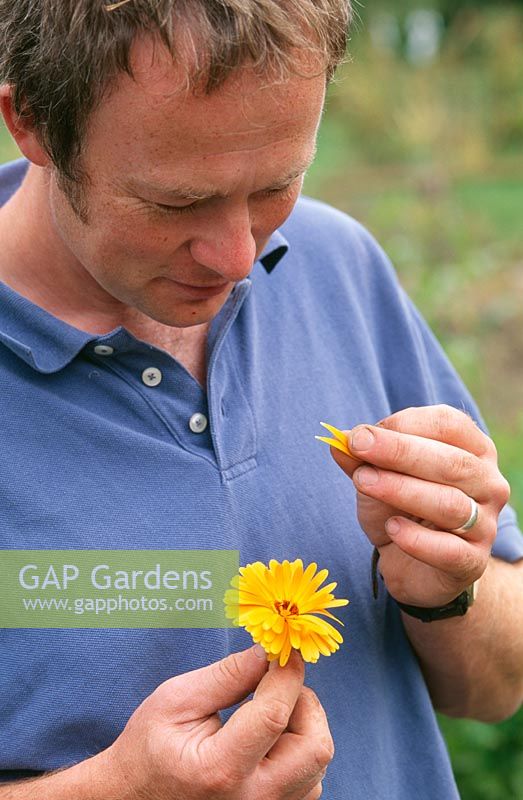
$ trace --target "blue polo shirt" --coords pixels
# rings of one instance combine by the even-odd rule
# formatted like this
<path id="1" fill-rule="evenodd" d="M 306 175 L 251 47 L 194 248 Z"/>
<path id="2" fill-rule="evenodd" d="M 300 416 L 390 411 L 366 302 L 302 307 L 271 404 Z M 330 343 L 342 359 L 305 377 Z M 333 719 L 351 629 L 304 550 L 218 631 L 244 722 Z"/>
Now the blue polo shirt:
<path id="1" fill-rule="evenodd" d="M 357 523 L 353 486 L 314 437 L 321 419 L 342 427 L 376 421 L 400 408 L 445 402 L 479 415 L 473 402 L 422 319 L 403 292 L 385 255 L 361 225 L 321 203 L 302 198 L 281 230 L 275 233 L 249 278 L 240 282 L 211 326 L 208 347 L 208 380 L 204 390 L 182 365 L 164 351 L 134 337 L 122 327 L 103 335 L 88 334 L 62 322 L 4 285 L 0 286 L 0 406 L 2 415 L 0 548 L 10 549 L 239 549 L 241 563 L 299 557 L 327 568 L 338 582 L 337 594 L 352 601 L 340 614 L 345 623 L 345 642 L 337 653 L 306 668 L 306 682 L 316 691 L 327 712 L 337 751 L 323 784 L 328 800 L 445 800 L 458 797 L 449 762 L 420 669 L 405 634 L 398 608 L 383 589 L 374 601 L 370 578 L 371 546 Z M 0 630 L 0 781 L 17 779 L 76 763 L 111 745 L 136 707 L 163 681 L 249 646 L 250 638 L 243 630 L 115 629 Z M 494 554 L 511 562 L 523 557 L 523 541 L 510 508 L 503 510 Z M 24 177 L 24 161 L 0 169 L 0 201 L 4 202 Z M 195 433 L 188 422 L 195 413 L 206 415 L 208 427 Z"/>

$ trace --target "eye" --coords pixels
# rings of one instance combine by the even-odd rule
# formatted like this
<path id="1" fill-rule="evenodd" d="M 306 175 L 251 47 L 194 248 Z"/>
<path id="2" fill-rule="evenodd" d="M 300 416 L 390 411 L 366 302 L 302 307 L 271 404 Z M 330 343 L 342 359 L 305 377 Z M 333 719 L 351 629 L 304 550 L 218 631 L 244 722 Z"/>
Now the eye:
<path id="1" fill-rule="evenodd" d="M 265 198 L 282 197 L 289 193 L 290 186 L 288 186 L 273 189 L 265 190 L 261 193 L 261 197 Z"/>
<path id="2" fill-rule="evenodd" d="M 265 190 L 262 194 L 267 197 L 278 196 L 284 196 L 291 193 L 294 188 L 296 184 L 300 179 L 300 177 L 298 177 L 286 185 L 280 187 L 267 190 Z"/>
<path id="3" fill-rule="evenodd" d="M 178 207 L 160 203 L 153 203 L 151 207 L 155 210 L 162 214 L 169 215 L 174 215 L 188 213 L 194 213 L 198 204 L 198 200 L 188 205 Z"/>

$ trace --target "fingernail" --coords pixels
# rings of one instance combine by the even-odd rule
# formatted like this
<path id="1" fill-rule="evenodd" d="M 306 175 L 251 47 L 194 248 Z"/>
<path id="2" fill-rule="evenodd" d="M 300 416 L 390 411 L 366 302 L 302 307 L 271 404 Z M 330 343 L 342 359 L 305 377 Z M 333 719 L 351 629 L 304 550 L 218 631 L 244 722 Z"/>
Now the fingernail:
<path id="1" fill-rule="evenodd" d="M 374 435 L 370 429 L 366 427 L 361 427 L 352 432 L 350 436 L 350 450 L 363 451 L 370 449 L 373 446 L 375 439 Z"/>
<path id="2" fill-rule="evenodd" d="M 387 534 L 392 537 L 399 533 L 401 527 L 399 523 L 396 519 L 392 518 L 386 521 L 385 527 Z"/>
<path id="3" fill-rule="evenodd" d="M 379 477 L 378 471 L 371 467 L 365 466 L 360 468 L 355 471 L 354 476 L 358 484 L 371 486 L 377 484 Z"/>
<path id="4" fill-rule="evenodd" d="M 257 644 L 252 648 L 256 656 L 261 659 L 266 659 L 266 653 L 262 646 L 259 644 Z"/>

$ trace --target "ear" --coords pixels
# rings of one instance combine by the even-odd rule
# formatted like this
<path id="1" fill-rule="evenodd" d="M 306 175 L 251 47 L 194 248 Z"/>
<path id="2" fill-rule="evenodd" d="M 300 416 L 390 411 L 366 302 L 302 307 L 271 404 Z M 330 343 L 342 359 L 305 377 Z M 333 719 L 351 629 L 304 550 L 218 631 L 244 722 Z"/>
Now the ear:
<path id="1" fill-rule="evenodd" d="M 26 118 L 20 117 L 16 112 L 13 106 L 12 89 L 9 85 L 0 85 L 0 110 L 7 128 L 24 156 L 35 165 L 45 167 L 50 164 L 50 159 L 38 139 L 32 126 L 30 117 Z"/>

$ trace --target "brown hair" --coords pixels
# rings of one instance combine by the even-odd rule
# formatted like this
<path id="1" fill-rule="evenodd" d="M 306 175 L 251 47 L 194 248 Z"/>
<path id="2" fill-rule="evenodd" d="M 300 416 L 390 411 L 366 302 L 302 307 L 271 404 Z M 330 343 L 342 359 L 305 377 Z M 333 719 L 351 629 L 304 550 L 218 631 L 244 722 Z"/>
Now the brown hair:
<path id="1" fill-rule="evenodd" d="M 324 58 L 328 80 L 344 56 L 350 15 L 350 0 L 122 0 L 115 2 L 100 0 L 0 0 L 0 82 L 12 85 L 15 111 L 22 116 L 30 117 L 41 142 L 58 171 L 64 185 L 81 181 L 80 152 L 90 114 L 121 71 L 132 75 L 130 53 L 134 39 L 143 33 L 158 37 L 176 58 L 175 34 L 182 28 L 190 32 L 193 68 L 188 76 L 188 88 L 202 87 L 207 94 L 220 85 L 231 71 L 248 61 L 260 72 L 273 69 L 283 76 L 293 70 L 293 49 L 313 48 Z"/>

